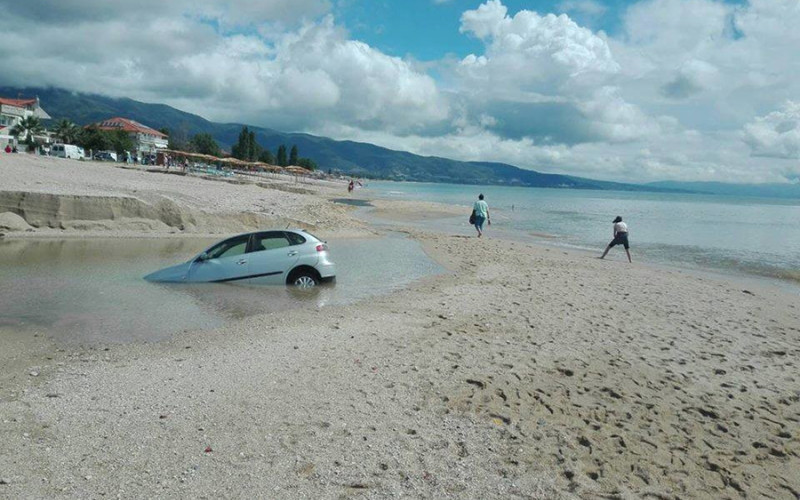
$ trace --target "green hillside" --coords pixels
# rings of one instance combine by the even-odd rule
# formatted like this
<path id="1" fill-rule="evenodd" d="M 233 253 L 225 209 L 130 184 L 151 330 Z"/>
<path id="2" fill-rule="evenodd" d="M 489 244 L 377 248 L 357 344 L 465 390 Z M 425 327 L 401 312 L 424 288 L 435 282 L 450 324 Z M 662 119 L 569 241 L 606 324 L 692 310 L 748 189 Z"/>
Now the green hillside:
<path id="1" fill-rule="evenodd" d="M 638 191 L 676 191 L 665 187 L 615 183 L 562 175 L 540 173 L 501 163 L 485 162 L 463 162 L 445 158 L 421 156 L 401 151 L 396 151 L 365 143 L 341 141 L 299 133 L 284 133 L 265 128 L 247 125 L 253 130 L 260 145 L 275 152 L 280 145 L 297 145 L 301 155 L 313 159 L 322 169 L 339 171 L 347 175 L 405 181 L 435 182 L 585 189 L 604 189 Z M 184 112 L 163 104 L 149 104 L 125 98 L 118 99 L 95 95 L 76 93 L 61 89 L 46 88 L 0 88 L 0 96 L 39 97 L 43 108 L 56 120 L 66 118 L 80 125 L 84 125 L 116 116 L 132 119 L 156 129 L 167 128 L 173 133 L 187 138 L 201 132 L 210 133 L 227 151 L 236 142 L 242 125 L 213 123 L 197 115 Z"/>

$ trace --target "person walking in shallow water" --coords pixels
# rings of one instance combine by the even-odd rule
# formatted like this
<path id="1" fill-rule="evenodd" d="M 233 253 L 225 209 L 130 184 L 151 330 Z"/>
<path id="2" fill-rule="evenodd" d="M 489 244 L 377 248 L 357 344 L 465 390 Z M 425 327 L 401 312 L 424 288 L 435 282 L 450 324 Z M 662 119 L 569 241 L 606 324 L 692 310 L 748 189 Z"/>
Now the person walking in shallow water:
<path id="1" fill-rule="evenodd" d="M 629 263 L 632 263 L 631 255 L 629 251 L 628 228 L 626 224 L 622 221 L 622 217 L 618 216 L 613 221 L 614 225 L 613 228 L 614 234 L 614 238 L 607 246 L 600 259 L 604 258 L 612 247 L 620 244 L 624 247 Z"/>
<path id="2" fill-rule="evenodd" d="M 478 201 L 474 202 L 473 211 L 475 215 L 475 220 L 474 225 L 477 230 L 479 239 L 482 235 L 483 227 L 484 222 L 488 221 L 488 225 L 491 225 L 489 213 L 488 204 L 484 200 L 484 194 L 479 194 Z"/>

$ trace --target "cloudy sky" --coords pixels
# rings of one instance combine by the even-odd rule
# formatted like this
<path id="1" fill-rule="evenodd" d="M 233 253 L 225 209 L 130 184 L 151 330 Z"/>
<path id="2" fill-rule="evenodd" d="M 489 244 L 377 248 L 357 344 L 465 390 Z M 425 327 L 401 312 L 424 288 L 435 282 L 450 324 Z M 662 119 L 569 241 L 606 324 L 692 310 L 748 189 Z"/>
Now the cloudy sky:
<path id="1" fill-rule="evenodd" d="M 232 121 L 373 143 L 395 149 L 465 160 L 500 161 L 535 170 L 622 181 L 715 180 L 734 182 L 791 182 L 800 178 L 800 0 L 559 0 L 169 0 L 60 0 L 0 0 L 0 85 L 49 86 L 169 104 L 216 121 Z"/>

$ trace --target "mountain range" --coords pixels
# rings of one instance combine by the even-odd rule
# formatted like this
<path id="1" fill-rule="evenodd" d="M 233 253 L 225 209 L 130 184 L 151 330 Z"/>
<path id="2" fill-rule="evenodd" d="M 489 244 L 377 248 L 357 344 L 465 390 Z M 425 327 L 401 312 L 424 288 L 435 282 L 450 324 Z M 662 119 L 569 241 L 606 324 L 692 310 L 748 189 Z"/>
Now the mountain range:
<path id="1" fill-rule="evenodd" d="M 761 185 L 738 185 L 719 183 L 696 183 L 664 182 L 644 184 L 618 183 L 565 175 L 543 173 L 497 162 L 467 162 L 438 157 L 416 155 L 408 152 L 391 150 L 371 144 L 351 141 L 342 141 L 301 133 L 286 133 L 266 128 L 247 125 L 255 133 L 258 144 L 275 152 L 280 145 L 296 145 L 301 156 L 313 159 L 322 169 L 336 171 L 352 176 L 407 181 L 559 188 L 667 192 L 700 192 L 716 194 L 759 195 L 800 198 L 800 185 L 772 185 L 769 189 Z M 39 97 L 43 108 L 55 120 L 66 118 L 82 126 L 117 116 L 129 118 L 156 129 L 167 128 L 173 133 L 187 138 L 198 133 L 210 133 L 224 149 L 229 149 L 236 142 L 243 125 L 236 123 L 215 123 L 193 114 L 162 104 L 143 103 L 129 98 L 113 98 L 99 95 L 79 93 L 57 88 L 24 88 L 0 87 L 0 97 Z"/>
<path id="2" fill-rule="evenodd" d="M 741 197 L 750 197 L 800 199 L 800 183 L 792 183 L 778 184 L 774 183 L 756 184 L 736 184 L 717 182 L 691 182 L 669 181 L 661 181 L 646 184 L 649 186 L 711 194 Z"/>

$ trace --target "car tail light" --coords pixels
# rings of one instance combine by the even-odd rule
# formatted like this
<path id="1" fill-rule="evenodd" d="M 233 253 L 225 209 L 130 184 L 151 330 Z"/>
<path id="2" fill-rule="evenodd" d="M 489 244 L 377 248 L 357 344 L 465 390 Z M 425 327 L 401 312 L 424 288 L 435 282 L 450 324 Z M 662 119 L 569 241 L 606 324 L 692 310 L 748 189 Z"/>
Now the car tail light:
<path id="1" fill-rule="evenodd" d="M 319 252 L 323 252 L 328 250 L 328 245 L 323 243 L 316 246 L 316 251 Z"/>

